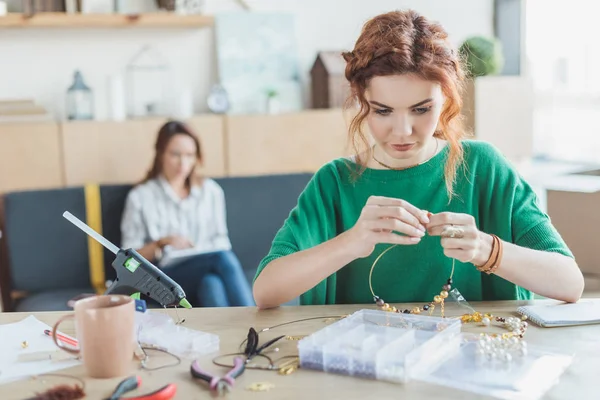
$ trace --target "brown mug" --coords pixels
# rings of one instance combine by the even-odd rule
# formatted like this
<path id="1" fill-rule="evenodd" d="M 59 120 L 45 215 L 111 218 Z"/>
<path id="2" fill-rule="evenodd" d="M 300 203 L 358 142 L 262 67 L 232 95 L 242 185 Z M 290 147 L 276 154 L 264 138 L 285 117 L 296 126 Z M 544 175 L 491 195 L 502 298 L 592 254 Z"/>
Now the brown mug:
<path id="1" fill-rule="evenodd" d="M 74 313 L 61 317 L 52 328 L 52 338 L 57 346 L 68 353 L 80 356 L 89 376 L 93 378 L 113 378 L 127 375 L 132 371 L 134 351 L 136 347 L 134 334 L 135 324 L 135 302 L 131 297 L 120 295 L 102 295 L 80 299 L 74 305 Z M 66 347 L 60 343 L 57 334 L 58 327 L 65 319 L 74 318 L 78 348 Z"/>

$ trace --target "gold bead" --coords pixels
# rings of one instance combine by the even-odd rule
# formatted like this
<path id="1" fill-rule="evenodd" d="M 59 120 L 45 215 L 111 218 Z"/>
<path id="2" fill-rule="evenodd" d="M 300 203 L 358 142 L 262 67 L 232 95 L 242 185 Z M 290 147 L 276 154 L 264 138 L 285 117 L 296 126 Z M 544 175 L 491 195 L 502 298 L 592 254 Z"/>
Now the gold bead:
<path id="1" fill-rule="evenodd" d="M 448 292 L 444 290 L 440 292 L 440 297 L 444 299 L 448 297 Z"/>
<path id="2" fill-rule="evenodd" d="M 392 312 L 396 312 L 397 310 L 397 308 L 392 306 L 391 309 Z"/>
<path id="3" fill-rule="evenodd" d="M 280 368 L 278 372 L 280 376 L 281 375 L 289 375 L 297 370 L 297 367 L 294 365 L 286 367 L 283 368 Z"/>
<path id="4" fill-rule="evenodd" d="M 419 307 L 414 307 L 416 308 L 413 308 L 411 312 L 414 314 L 420 314 L 421 310 Z"/>
<path id="5" fill-rule="evenodd" d="M 390 305 L 388 303 L 384 303 L 383 308 L 386 309 L 390 308 Z"/>
<path id="6" fill-rule="evenodd" d="M 434 297 L 434 301 L 437 303 L 440 303 L 442 299 L 439 295 L 437 295 Z"/>
<path id="7" fill-rule="evenodd" d="M 23 341 L 21 344 L 21 347 L 24 349 L 28 347 L 28 343 L 27 341 Z"/>
<path id="8" fill-rule="evenodd" d="M 528 317 L 526 315 L 522 315 L 521 318 L 522 322 L 523 321 L 527 320 Z"/>

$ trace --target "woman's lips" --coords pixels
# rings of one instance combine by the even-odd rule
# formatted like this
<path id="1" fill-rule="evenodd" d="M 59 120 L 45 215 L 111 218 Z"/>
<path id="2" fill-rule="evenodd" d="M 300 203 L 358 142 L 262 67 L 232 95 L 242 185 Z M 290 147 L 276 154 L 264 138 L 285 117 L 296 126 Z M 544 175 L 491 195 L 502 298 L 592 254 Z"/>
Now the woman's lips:
<path id="1" fill-rule="evenodd" d="M 415 144 L 413 143 L 411 144 L 391 144 L 391 146 L 394 150 L 399 151 L 407 151 L 413 148 Z"/>

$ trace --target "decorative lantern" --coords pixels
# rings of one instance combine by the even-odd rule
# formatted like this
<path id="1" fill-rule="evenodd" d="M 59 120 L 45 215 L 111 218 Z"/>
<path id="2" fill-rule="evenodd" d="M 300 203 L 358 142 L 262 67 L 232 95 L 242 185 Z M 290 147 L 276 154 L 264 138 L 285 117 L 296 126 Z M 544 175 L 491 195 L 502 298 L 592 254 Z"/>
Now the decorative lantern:
<path id="1" fill-rule="evenodd" d="M 150 46 L 145 46 L 135 55 L 127 66 L 128 108 L 128 117 L 135 118 L 157 116 L 167 116 L 168 112 L 168 104 L 166 100 L 168 96 L 169 66 L 164 60 L 163 56 Z"/>
<path id="2" fill-rule="evenodd" d="M 93 98 L 93 94 L 90 88 L 85 83 L 82 75 L 80 71 L 75 71 L 72 85 L 68 88 L 66 96 L 66 110 L 68 120 L 92 120 L 94 114 L 93 110 L 94 106 Z"/>

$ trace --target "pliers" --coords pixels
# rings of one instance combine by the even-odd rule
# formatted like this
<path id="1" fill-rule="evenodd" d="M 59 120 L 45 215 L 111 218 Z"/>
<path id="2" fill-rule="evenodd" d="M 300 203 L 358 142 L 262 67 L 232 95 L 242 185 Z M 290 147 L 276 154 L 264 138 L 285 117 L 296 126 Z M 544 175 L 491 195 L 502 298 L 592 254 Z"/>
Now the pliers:
<path id="1" fill-rule="evenodd" d="M 153 392 L 146 394 L 133 397 L 121 397 L 125 393 L 137 389 L 141 384 L 141 378 L 138 376 L 132 376 L 119 383 L 119 384 L 111 396 L 106 400 L 170 400 L 176 395 L 176 384 L 168 384 Z"/>
<path id="2" fill-rule="evenodd" d="M 208 383 L 211 391 L 216 391 L 220 397 L 221 396 L 228 392 L 234 384 L 235 378 L 239 377 L 245 370 L 245 358 L 240 356 L 235 358 L 233 367 L 225 376 L 221 377 L 213 375 L 203 370 L 199 365 L 197 361 L 192 362 L 190 370 L 191 374 L 194 378 L 200 379 Z"/>

